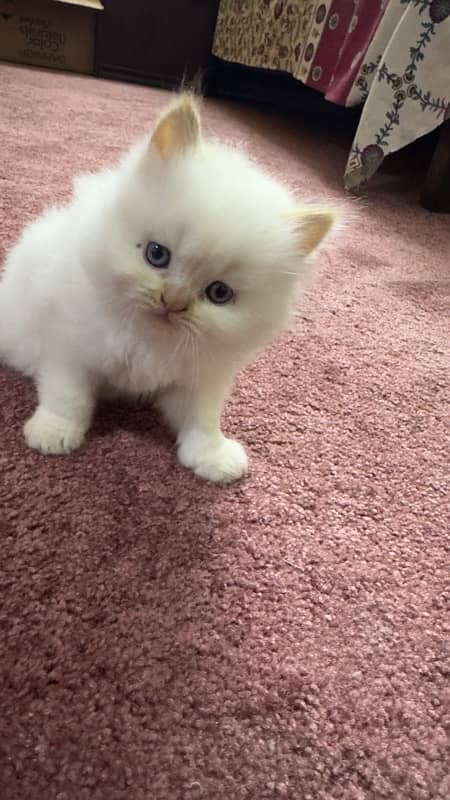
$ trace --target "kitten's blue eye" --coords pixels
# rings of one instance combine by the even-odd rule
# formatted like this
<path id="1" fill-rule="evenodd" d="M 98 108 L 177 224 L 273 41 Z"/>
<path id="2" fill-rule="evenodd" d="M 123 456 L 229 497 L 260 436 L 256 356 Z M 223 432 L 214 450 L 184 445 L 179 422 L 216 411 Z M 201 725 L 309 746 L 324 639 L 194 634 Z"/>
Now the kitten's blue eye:
<path id="1" fill-rule="evenodd" d="M 234 296 L 233 290 L 226 284 L 220 281 L 215 281 L 208 285 L 205 291 L 206 295 L 211 302 L 215 304 L 225 304 L 232 300 Z"/>
<path id="2" fill-rule="evenodd" d="M 147 262 L 156 268 L 160 269 L 168 267 L 171 257 L 170 250 L 164 246 L 152 241 L 147 244 L 145 255 Z"/>

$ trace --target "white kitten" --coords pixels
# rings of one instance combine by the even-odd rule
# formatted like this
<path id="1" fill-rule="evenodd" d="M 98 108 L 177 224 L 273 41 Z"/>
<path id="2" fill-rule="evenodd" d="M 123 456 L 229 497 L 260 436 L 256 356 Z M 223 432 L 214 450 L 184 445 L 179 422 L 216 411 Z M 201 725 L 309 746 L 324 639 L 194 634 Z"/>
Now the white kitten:
<path id="1" fill-rule="evenodd" d="M 220 427 L 221 410 L 236 373 L 289 322 L 297 288 L 305 274 L 305 260 L 334 224 L 333 211 L 310 208 L 295 212 L 292 195 L 236 151 L 202 138 L 197 107 L 190 96 L 181 96 L 162 116 L 151 138 L 136 145 L 115 169 L 77 178 L 73 197 L 67 206 L 50 210 L 30 225 L 8 257 L 0 286 L 0 355 L 7 363 L 35 379 L 40 404 L 23 429 L 28 445 L 44 453 L 67 453 L 83 443 L 99 394 L 111 390 L 132 395 L 152 395 L 177 435 L 179 461 L 207 480 L 229 482 L 245 475 L 248 461 L 242 445 L 223 436 Z"/>

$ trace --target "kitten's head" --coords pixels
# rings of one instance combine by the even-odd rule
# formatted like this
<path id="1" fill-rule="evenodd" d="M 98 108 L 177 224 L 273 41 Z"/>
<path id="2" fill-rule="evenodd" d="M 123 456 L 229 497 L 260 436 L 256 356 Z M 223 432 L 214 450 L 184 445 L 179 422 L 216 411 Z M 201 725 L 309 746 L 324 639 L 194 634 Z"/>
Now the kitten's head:
<path id="1" fill-rule="evenodd" d="M 190 96 L 182 96 L 162 116 L 150 140 L 142 143 L 125 159 L 118 173 L 117 195 L 113 205 L 114 215 L 108 233 L 108 264 L 124 298 L 135 306 L 161 336 L 176 337 L 188 330 L 206 345 L 227 351 L 241 361 L 264 345 L 288 322 L 296 291 L 307 271 L 308 257 L 318 246 L 334 224 L 335 214 L 332 210 L 312 207 L 297 210 L 290 192 L 259 169 L 238 151 L 202 137 L 198 109 Z"/>

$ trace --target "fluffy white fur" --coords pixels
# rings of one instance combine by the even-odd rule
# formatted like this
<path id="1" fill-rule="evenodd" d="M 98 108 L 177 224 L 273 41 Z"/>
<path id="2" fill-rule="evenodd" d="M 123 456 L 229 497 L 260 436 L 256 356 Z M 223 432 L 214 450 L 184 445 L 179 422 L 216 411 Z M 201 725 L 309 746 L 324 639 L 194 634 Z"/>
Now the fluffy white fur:
<path id="1" fill-rule="evenodd" d="M 67 453 L 80 446 L 89 427 L 97 399 L 103 392 L 152 396 L 177 435 L 179 461 L 211 481 L 229 482 L 245 475 L 248 460 L 242 445 L 223 436 L 220 426 L 221 410 L 236 373 L 289 322 L 298 287 L 306 273 L 306 258 L 333 225 L 332 211 L 310 208 L 297 212 L 291 194 L 235 150 L 202 138 L 197 107 L 189 96 L 180 97 L 164 114 L 151 138 L 139 142 L 115 168 L 77 178 L 70 204 L 50 210 L 27 227 L 7 259 L 0 285 L 0 357 L 8 364 L 36 380 L 38 407 L 23 429 L 28 445 L 44 453 Z M 145 260 L 145 247 L 152 240 L 170 249 L 172 258 L 166 270 L 153 267 Z M 204 291 L 216 279 L 232 287 L 235 297 L 224 305 L 213 305 Z"/>

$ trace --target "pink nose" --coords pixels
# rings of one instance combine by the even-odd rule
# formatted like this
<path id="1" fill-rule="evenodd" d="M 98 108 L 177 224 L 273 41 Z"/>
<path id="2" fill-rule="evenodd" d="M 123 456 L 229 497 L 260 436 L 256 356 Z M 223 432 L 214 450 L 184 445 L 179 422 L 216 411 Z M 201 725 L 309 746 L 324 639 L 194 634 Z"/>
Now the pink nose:
<path id="1" fill-rule="evenodd" d="M 162 305 L 164 308 L 165 312 L 165 316 L 167 316 L 171 313 L 179 313 L 185 311 L 187 308 L 187 306 L 177 308 L 172 305 L 169 303 L 167 303 L 164 297 L 164 294 L 161 294 L 160 300 Z"/>

